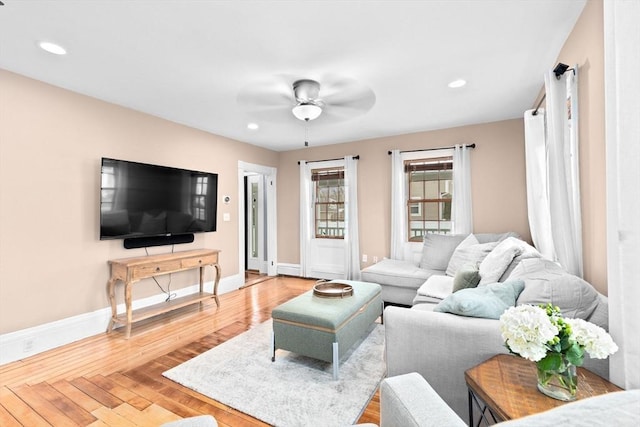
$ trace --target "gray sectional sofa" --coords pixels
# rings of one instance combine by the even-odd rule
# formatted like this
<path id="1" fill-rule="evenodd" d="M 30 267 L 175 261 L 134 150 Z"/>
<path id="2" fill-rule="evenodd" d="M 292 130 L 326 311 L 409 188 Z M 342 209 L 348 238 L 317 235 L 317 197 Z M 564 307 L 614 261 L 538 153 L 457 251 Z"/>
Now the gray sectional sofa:
<path id="1" fill-rule="evenodd" d="M 464 420 L 468 418 L 467 391 L 463 372 L 499 353 L 507 353 L 499 328 L 499 315 L 509 306 L 523 304 L 538 304 L 550 302 L 560 308 L 565 317 L 585 319 L 608 330 L 608 300 L 585 281 L 568 273 L 552 261 L 545 259 L 531 246 L 509 233 L 498 235 L 479 235 L 471 245 L 467 236 L 432 236 L 426 239 L 419 263 L 389 261 L 382 265 L 363 271 L 363 280 L 381 283 L 383 300 L 412 307 L 388 306 L 384 313 L 386 340 L 387 373 L 389 377 L 415 372 L 419 373 L 448 405 Z M 481 283 L 475 288 L 452 292 L 458 284 L 461 273 L 471 260 L 476 263 Z M 604 378 L 608 378 L 608 360 L 587 359 L 584 366 Z M 439 266 L 439 269 L 420 268 L 420 266 Z M 393 270 L 403 273 L 393 279 Z M 403 272 L 402 265 L 412 265 Z"/>
<path id="2" fill-rule="evenodd" d="M 433 275 L 440 275 L 445 276 L 448 264 L 456 248 L 467 236 L 463 235 L 449 235 L 427 234 L 422 245 L 413 245 L 413 250 L 406 256 L 409 260 L 384 259 L 362 270 L 361 275 L 363 281 L 377 283 L 382 286 L 382 300 L 388 303 L 412 306 L 418 289 Z M 510 232 L 506 233 L 484 233 L 475 235 L 480 244 L 495 242 L 511 237 L 519 237 L 516 233 Z"/>

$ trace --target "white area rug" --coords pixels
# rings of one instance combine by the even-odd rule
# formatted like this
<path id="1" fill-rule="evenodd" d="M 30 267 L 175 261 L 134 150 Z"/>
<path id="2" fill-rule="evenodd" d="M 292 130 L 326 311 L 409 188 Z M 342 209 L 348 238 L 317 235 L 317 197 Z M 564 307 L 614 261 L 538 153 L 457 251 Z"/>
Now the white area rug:
<path id="1" fill-rule="evenodd" d="M 275 426 L 348 426 L 356 422 L 384 376 L 386 367 L 383 359 L 384 337 L 384 326 L 377 324 L 363 341 L 342 358 L 340 365 L 340 377 L 336 382 L 332 378 L 332 364 L 283 351 L 277 350 L 275 363 L 271 361 L 270 346 L 272 324 L 270 320 L 182 364 L 163 373 L 165 377 L 238 410 Z"/>

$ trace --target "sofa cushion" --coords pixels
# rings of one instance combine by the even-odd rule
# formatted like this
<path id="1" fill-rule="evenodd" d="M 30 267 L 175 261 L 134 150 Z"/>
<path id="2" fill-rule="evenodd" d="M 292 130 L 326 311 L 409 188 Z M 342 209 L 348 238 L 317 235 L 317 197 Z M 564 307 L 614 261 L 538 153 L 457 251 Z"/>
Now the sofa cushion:
<path id="1" fill-rule="evenodd" d="M 451 257 L 446 270 L 446 275 L 454 276 L 457 270 L 463 266 L 469 264 L 475 264 L 479 265 L 498 244 L 498 242 L 487 242 L 489 243 L 476 244 L 456 249 Z"/>
<path id="2" fill-rule="evenodd" d="M 389 259 L 383 259 L 383 260 L 362 270 L 360 278 L 364 281 L 371 282 L 385 285 L 418 289 L 432 274 L 437 273 L 442 274 L 442 272 L 422 269 L 416 265 L 408 261 Z"/>
<path id="3" fill-rule="evenodd" d="M 450 259 L 457 246 L 468 236 L 466 235 L 428 234 L 424 236 L 423 251 L 422 257 L 419 266 L 424 269 L 437 270 L 446 271 Z"/>
<path id="4" fill-rule="evenodd" d="M 517 304 L 530 304 L 534 305 L 550 303 L 559 307 L 564 317 L 573 318 L 588 319 L 594 311 L 600 300 L 599 295 L 595 288 L 582 279 L 567 272 L 554 262 L 543 258 L 523 259 L 510 276 L 510 279 L 522 279 L 525 283 L 525 288 L 518 298 Z"/>
<path id="5" fill-rule="evenodd" d="M 434 274 L 426 280 L 424 284 L 419 287 L 417 293 L 418 295 L 436 298 L 443 299 L 450 295 L 453 291 L 453 284 L 454 278 L 444 275 L 436 275 Z"/>
<path id="6" fill-rule="evenodd" d="M 497 282 L 510 265 L 514 258 L 522 252 L 522 250 L 519 244 L 520 240 L 514 237 L 508 237 L 500 242 L 484 259 L 480 264 L 479 268 L 481 279 L 479 284 L 483 284 Z"/>
<path id="7" fill-rule="evenodd" d="M 479 284 L 480 280 L 480 275 L 479 270 L 477 264 L 469 264 L 458 269 L 454 277 L 453 284 L 453 291 L 454 293 L 462 289 L 471 288 L 475 288 Z"/>
<path id="8" fill-rule="evenodd" d="M 525 286 L 523 280 L 515 280 L 501 283 L 499 282 L 473 288 L 463 289 L 448 296 L 444 300 L 434 307 L 433 311 L 450 313 L 470 317 L 476 317 L 494 319 L 499 319 L 500 315 L 508 308 L 515 305 L 518 296 Z"/>

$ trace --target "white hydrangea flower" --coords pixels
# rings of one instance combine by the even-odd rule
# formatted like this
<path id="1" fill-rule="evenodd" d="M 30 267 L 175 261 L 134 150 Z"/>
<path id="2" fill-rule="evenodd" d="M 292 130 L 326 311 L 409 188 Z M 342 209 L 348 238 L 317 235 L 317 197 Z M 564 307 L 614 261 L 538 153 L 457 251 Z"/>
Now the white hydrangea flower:
<path id="1" fill-rule="evenodd" d="M 500 325 L 503 338 L 511 351 L 529 360 L 536 362 L 540 360 L 546 356 L 547 350 L 546 343 L 552 340 L 559 332 L 557 327 L 552 323 L 545 310 L 539 307 L 528 305 L 520 305 L 522 306 L 511 307 L 502 314 L 500 318 Z"/>
<path id="2" fill-rule="evenodd" d="M 564 319 L 570 325 L 572 330 L 572 337 L 579 345 L 584 347 L 585 351 L 593 358 L 600 359 L 604 359 L 618 350 L 617 346 L 614 342 L 609 334 L 602 328 L 596 325 L 581 319 Z"/>

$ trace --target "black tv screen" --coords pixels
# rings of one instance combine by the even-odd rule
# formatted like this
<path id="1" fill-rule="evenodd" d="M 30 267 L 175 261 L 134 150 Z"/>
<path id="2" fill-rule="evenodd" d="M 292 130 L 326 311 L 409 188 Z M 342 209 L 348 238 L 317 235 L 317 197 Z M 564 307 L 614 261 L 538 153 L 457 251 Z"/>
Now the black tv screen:
<path id="1" fill-rule="evenodd" d="M 202 232 L 216 231 L 217 200 L 217 174 L 154 165 L 107 158 L 102 158 L 100 205 L 100 239 L 120 239 L 157 236 L 166 236 Z"/>

